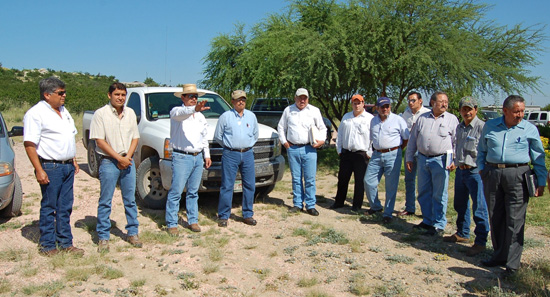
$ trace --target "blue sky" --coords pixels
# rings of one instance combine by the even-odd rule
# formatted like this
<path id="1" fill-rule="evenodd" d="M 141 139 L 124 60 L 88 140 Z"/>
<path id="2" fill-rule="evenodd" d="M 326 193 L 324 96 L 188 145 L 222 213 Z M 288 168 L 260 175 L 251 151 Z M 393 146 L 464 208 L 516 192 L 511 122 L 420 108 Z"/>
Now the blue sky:
<path id="1" fill-rule="evenodd" d="M 160 83 L 175 85 L 181 83 L 193 83 L 203 78 L 203 59 L 210 47 L 211 39 L 223 33 L 232 33 L 237 23 L 242 23 L 248 28 L 264 19 L 269 14 L 279 12 L 289 4 L 284 0 L 255 0 L 213 1 L 165 0 L 151 1 L 63 0 L 41 1 L 19 0 L 15 1 L 3 1 L 0 5 L 0 62 L 4 67 L 19 69 L 52 68 L 56 70 L 86 72 L 93 74 L 113 75 L 121 81 L 142 81 L 148 76 Z M 497 24 L 506 25 L 521 23 L 526 26 L 549 23 L 547 14 L 550 9 L 550 0 L 486 0 L 484 3 L 495 5 L 488 11 L 487 18 L 495 20 Z M 528 104 L 543 105 L 550 103 L 550 40 L 544 43 L 547 52 L 538 57 L 541 64 L 531 70 L 533 75 L 541 76 L 543 80 L 542 93 L 522 93 Z M 485 104 L 491 104 L 496 100 L 489 96 L 483 99 Z M 550 39 L 550 26 L 545 33 Z M 506 94 L 494 94 L 498 99 Z"/>

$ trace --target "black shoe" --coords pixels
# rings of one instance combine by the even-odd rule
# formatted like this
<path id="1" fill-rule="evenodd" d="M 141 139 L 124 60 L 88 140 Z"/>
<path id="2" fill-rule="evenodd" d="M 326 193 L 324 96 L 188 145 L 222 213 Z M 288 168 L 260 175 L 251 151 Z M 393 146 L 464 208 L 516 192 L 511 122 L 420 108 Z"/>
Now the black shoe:
<path id="1" fill-rule="evenodd" d="M 342 208 L 345 206 L 342 204 L 337 204 L 336 203 L 332 204 L 329 208 L 330 209 L 335 209 Z"/>
<path id="2" fill-rule="evenodd" d="M 422 222 L 420 224 L 412 226 L 413 230 L 429 230 L 433 228 L 433 227 Z"/>
<path id="3" fill-rule="evenodd" d="M 424 234 L 424 235 L 428 236 L 432 236 L 443 237 L 444 233 L 444 231 L 443 229 L 435 228 L 431 227 L 433 228 L 427 230 Z"/>
<path id="4" fill-rule="evenodd" d="M 294 206 L 289 209 L 289 213 L 297 213 L 301 211 L 302 211 L 302 209 L 298 207 Z"/>
<path id="5" fill-rule="evenodd" d="M 497 261 L 490 259 L 488 260 L 483 260 L 481 261 L 481 265 L 487 267 L 491 267 L 504 266 L 506 265 L 506 261 Z"/>
<path id="6" fill-rule="evenodd" d="M 360 207 L 352 207 L 351 210 L 352 213 L 359 213 L 361 209 Z"/>
<path id="7" fill-rule="evenodd" d="M 310 208 L 312 209 L 307 209 L 307 213 L 313 216 L 318 216 L 319 214 L 319 212 L 314 208 Z"/>
<path id="8" fill-rule="evenodd" d="M 221 227 L 227 227 L 228 223 L 228 220 L 226 220 L 220 219 L 218 222 L 218 226 Z"/>
<path id="9" fill-rule="evenodd" d="M 376 213 L 382 212 L 383 211 L 382 209 L 378 210 L 374 210 L 372 208 L 368 209 L 365 213 L 365 215 L 372 215 Z"/>
<path id="10" fill-rule="evenodd" d="M 388 224 L 392 222 L 392 217 L 384 217 L 383 220 L 383 224 Z"/>
<path id="11" fill-rule="evenodd" d="M 505 279 L 511 278 L 515 276 L 517 272 L 517 269 L 506 268 L 506 269 L 501 275 L 502 278 Z"/>

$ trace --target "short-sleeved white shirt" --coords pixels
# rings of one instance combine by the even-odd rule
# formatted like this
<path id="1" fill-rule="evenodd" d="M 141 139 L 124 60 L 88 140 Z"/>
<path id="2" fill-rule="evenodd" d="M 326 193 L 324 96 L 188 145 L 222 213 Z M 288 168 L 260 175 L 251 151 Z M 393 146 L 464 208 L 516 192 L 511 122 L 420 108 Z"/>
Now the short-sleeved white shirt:
<path id="1" fill-rule="evenodd" d="M 75 136 L 77 132 L 74 121 L 67 109 L 63 106 L 60 107 L 60 117 L 53 108 L 44 100 L 42 100 L 27 111 L 24 117 L 24 141 L 28 141 L 34 143 L 37 147 L 37 153 L 41 158 L 49 160 L 65 161 L 74 158 L 76 151 Z"/>

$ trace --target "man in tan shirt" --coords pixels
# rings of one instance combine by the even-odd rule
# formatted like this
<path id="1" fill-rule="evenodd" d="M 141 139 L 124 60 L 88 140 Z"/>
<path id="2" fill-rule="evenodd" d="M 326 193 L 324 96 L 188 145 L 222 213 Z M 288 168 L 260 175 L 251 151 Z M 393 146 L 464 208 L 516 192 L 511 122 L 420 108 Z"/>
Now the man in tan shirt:
<path id="1" fill-rule="evenodd" d="M 97 223 L 97 231 L 99 239 L 98 252 L 105 252 L 109 250 L 109 240 L 111 227 L 110 218 L 112 198 L 118 181 L 120 180 L 120 184 L 127 222 L 126 228 L 127 232 L 127 241 L 135 247 L 142 247 L 138 234 L 137 206 L 135 201 L 136 171 L 132 157 L 136 149 L 139 138 L 136 116 L 133 110 L 124 106 L 127 92 L 125 86 L 120 83 L 113 83 L 109 88 L 108 95 L 110 102 L 95 112 L 92 121 L 90 131 L 90 139 L 96 140 L 96 152 L 102 156 L 99 169 L 99 177 L 101 186 L 98 206 Z"/>

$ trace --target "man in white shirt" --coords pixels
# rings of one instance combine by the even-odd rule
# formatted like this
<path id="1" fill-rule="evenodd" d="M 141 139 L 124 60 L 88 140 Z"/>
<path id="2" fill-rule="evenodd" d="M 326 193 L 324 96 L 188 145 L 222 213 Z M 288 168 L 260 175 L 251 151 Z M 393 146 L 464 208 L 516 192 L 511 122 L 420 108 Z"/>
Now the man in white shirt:
<path id="1" fill-rule="evenodd" d="M 398 216 L 405 216 L 414 215 L 416 210 L 416 184 L 417 166 L 416 168 L 417 160 L 417 152 L 412 159 L 412 171 L 405 170 L 405 182 L 406 196 L 405 209 L 397 213 Z M 411 131 L 412 127 L 420 115 L 427 112 L 431 112 L 429 108 L 424 107 L 422 97 L 420 93 L 413 91 L 408 94 L 408 107 L 401 115 L 407 124 L 409 131 Z"/>
<path id="2" fill-rule="evenodd" d="M 98 252 L 108 252 L 111 226 L 110 217 L 113 195 L 118 181 L 120 181 L 120 186 L 127 223 L 125 227 L 127 231 L 127 241 L 135 247 L 142 248 L 142 243 L 138 237 L 138 231 L 139 223 L 137 217 L 137 207 L 135 199 L 136 177 L 136 171 L 133 156 L 139 141 L 139 134 L 136 117 L 133 109 L 124 107 L 127 91 L 124 84 L 116 82 L 110 85 L 108 91 L 109 103 L 95 111 L 92 120 L 90 130 L 90 139 L 95 140 L 97 153 L 102 156 L 99 169 L 100 191 L 97 214 Z"/>
<path id="3" fill-rule="evenodd" d="M 74 175 L 80 171 L 75 158 L 76 149 L 75 138 L 77 131 L 73 119 L 64 105 L 66 97 L 65 83 L 54 76 L 40 80 L 39 84 L 41 100 L 26 112 L 24 119 L 24 146 L 27 154 L 35 170 L 36 179 L 40 185 L 42 195 L 39 221 L 40 237 L 39 241 L 40 251 L 43 255 L 50 256 L 56 255 L 61 251 L 83 256 L 84 250 L 74 247 L 71 229 L 70 220 L 74 199 L 73 192 Z"/>
<path id="4" fill-rule="evenodd" d="M 402 149 L 406 147 L 409 137 L 409 132 L 405 120 L 401 117 L 391 112 L 391 102 L 389 98 L 385 97 L 380 97 L 377 102 L 378 115 L 372 119 L 370 129 L 370 134 L 373 146 L 373 153 L 365 174 L 364 180 L 368 199 L 370 204 L 370 209 L 365 213 L 368 215 L 383 211 L 383 223 L 391 223 L 397 191 L 402 160 Z M 385 182 L 386 196 L 384 209 L 378 197 L 378 185 L 383 174 L 386 180 Z"/>
<path id="5" fill-rule="evenodd" d="M 344 207 L 344 205 L 352 172 L 353 173 L 355 182 L 354 187 L 354 193 L 352 207 L 352 211 L 356 212 L 360 211 L 363 203 L 364 194 L 364 178 L 366 169 L 372 152 L 370 134 L 370 125 L 373 115 L 366 111 L 364 107 L 364 99 L 362 95 L 357 94 L 351 97 L 352 110 L 344 115 L 339 126 L 336 147 L 340 160 L 338 176 L 338 188 L 334 203 L 329 209 L 335 209 Z"/>
<path id="6" fill-rule="evenodd" d="M 280 120 L 278 126 L 279 137 L 281 142 L 287 150 L 288 160 L 292 176 L 293 200 L 293 206 L 289 211 L 294 213 L 302 210 L 305 202 L 306 212 L 314 217 L 320 215 L 315 208 L 316 200 L 316 186 L 315 182 L 317 166 L 317 153 L 316 149 L 320 147 L 324 144 L 324 139 L 311 139 L 312 130 L 319 129 L 319 135 L 326 135 L 326 129 L 319 109 L 309 104 L 309 94 L 307 90 L 303 88 L 299 88 L 296 92 L 295 97 L 295 104 L 286 107 Z"/>
<path id="7" fill-rule="evenodd" d="M 187 185 L 186 200 L 186 210 L 188 222 L 188 228 L 194 232 L 200 232 L 201 230 L 198 224 L 198 191 L 202 177 L 203 167 L 209 168 L 211 164 L 207 135 L 208 124 L 203 114 L 199 112 L 210 108 L 204 106 L 206 101 L 197 104 L 198 98 L 205 94 L 198 92 L 195 84 L 184 84 L 182 92 L 177 92 L 173 94 L 182 99 L 183 105 L 174 107 L 170 113 L 170 145 L 172 149 L 172 180 L 171 187 L 167 195 L 166 213 L 165 217 L 168 235 L 179 236 L 178 225 L 178 214 L 181 196 L 184 189 Z"/>

